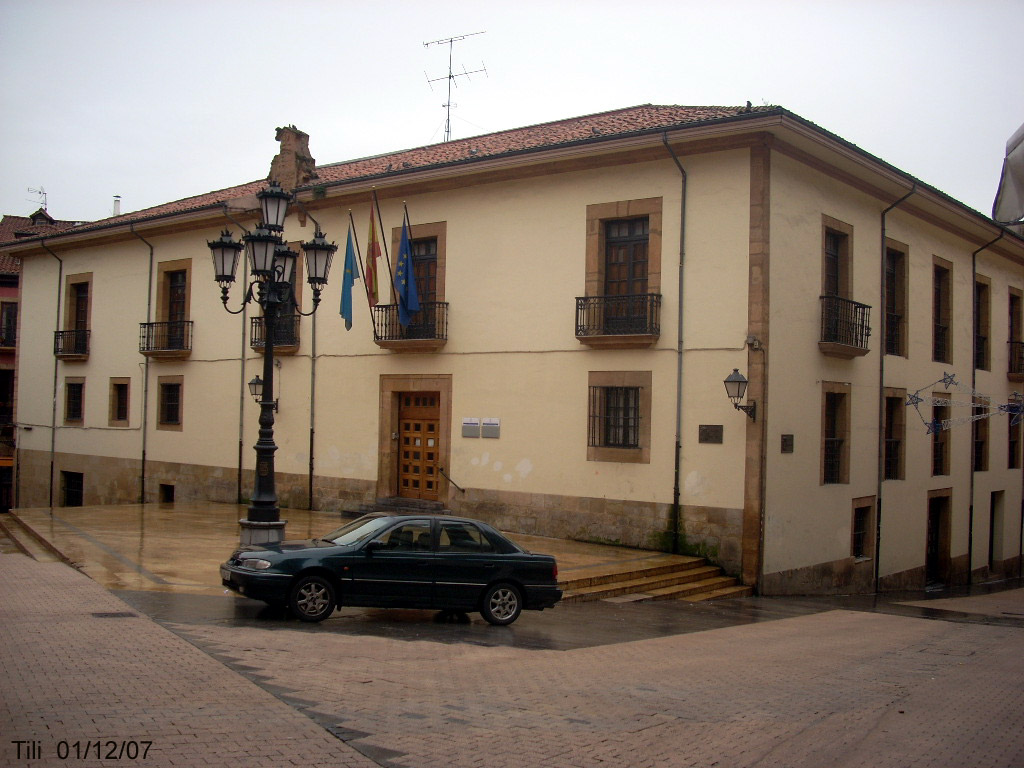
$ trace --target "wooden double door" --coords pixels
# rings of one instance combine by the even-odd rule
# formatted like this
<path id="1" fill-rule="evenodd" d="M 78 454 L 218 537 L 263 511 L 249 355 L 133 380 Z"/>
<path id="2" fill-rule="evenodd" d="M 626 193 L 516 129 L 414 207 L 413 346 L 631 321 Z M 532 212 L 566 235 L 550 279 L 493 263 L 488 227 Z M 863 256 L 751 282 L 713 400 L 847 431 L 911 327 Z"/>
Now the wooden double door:
<path id="1" fill-rule="evenodd" d="M 435 501 L 439 499 L 440 460 L 441 454 L 441 392 L 423 392 L 403 392 L 399 394 L 398 427 L 398 485 L 397 492 L 400 497 Z"/>

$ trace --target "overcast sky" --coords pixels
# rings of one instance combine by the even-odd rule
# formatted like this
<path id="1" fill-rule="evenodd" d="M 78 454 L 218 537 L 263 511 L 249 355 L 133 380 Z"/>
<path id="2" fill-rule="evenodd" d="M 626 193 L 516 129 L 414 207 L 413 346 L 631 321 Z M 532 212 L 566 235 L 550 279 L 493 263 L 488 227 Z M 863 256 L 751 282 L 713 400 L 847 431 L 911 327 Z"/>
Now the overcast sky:
<path id="1" fill-rule="evenodd" d="M 131 211 L 265 177 L 277 148 L 275 127 L 291 123 L 310 134 L 310 151 L 321 165 L 443 141 L 449 46 L 423 43 L 478 32 L 453 46 L 454 69 L 483 72 L 456 79 L 451 137 L 458 138 L 645 103 L 696 105 L 780 104 L 989 216 L 1008 137 L 1024 122 L 1024 0 L 759 0 L 755 2 L 692 0 L 515 0 L 466 2 L 394 0 L 0 0 L 0 213 L 28 215 L 40 205 L 34 189 L 45 188 L 52 217 L 91 221 L 111 215 L 114 194 Z"/>

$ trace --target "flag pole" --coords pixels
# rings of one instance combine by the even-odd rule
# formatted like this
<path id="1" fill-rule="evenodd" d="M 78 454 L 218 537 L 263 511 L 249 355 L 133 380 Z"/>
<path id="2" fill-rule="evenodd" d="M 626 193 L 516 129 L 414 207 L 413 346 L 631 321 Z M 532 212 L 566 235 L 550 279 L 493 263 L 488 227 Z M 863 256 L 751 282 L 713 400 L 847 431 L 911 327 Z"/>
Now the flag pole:
<path id="1" fill-rule="evenodd" d="M 388 247 L 382 220 L 376 188 L 372 188 L 372 193 L 373 201 L 376 208 L 377 215 L 380 231 L 380 236 L 384 251 L 385 259 L 388 267 L 391 292 L 396 298 L 396 307 L 397 305 L 397 290 L 394 285 L 394 277 L 390 260 Z"/>
<path id="2" fill-rule="evenodd" d="M 351 209 L 348 209 L 348 214 L 350 221 L 350 228 L 354 241 L 359 268 L 362 275 L 362 281 L 364 284 L 364 293 L 367 299 L 367 305 L 372 327 L 373 323 L 373 313 L 369 298 L 369 289 L 360 248 L 357 231 Z"/>

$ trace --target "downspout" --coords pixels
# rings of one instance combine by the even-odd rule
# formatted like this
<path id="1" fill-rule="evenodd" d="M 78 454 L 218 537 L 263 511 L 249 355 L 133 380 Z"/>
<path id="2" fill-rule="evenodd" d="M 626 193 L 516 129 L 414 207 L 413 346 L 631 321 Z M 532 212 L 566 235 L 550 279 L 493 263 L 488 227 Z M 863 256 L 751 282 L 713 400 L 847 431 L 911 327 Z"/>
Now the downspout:
<path id="1" fill-rule="evenodd" d="M 315 312 L 312 317 L 312 340 L 310 386 L 310 411 L 309 434 L 309 457 L 308 480 L 308 510 L 314 510 L 313 495 L 314 485 L 314 451 L 315 447 L 316 365 L 317 360 L 316 339 L 316 322 L 317 316 Z"/>
<path id="2" fill-rule="evenodd" d="M 140 481 L 139 492 L 139 504 L 145 503 L 145 490 L 147 459 L 149 390 L 150 384 L 150 358 L 147 354 L 143 367 L 143 399 L 141 432 L 142 432 Z M 149 249 L 149 262 L 146 319 L 147 325 L 152 322 L 153 278 L 154 268 L 154 246 L 135 231 L 134 222 L 130 222 L 130 230 L 132 234 L 143 242 Z"/>
<path id="3" fill-rule="evenodd" d="M 878 459 L 876 469 L 876 523 L 874 555 L 873 590 L 877 595 L 879 591 L 882 521 L 882 489 L 885 465 L 885 409 L 884 378 L 886 351 L 884 347 L 886 340 L 883 334 L 879 355 L 878 388 Z M 884 318 L 887 283 L 886 275 L 887 247 L 887 235 L 886 218 L 889 213 L 917 192 L 916 181 L 909 192 L 881 212 L 880 298 L 883 317 L 883 328 L 887 327 L 888 318 Z"/>
<path id="4" fill-rule="evenodd" d="M 52 394 L 50 464 L 49 477 L 48 506 L 53 509 L 55 458 L 56 426 L 58 379 L 58 365 L 59 361 L 55 349 L 54 360 Z M 41 247 L 45 250 L 59 262 L 55 326 L 55 334 L 60 332 L 60 317 L 63 274 L 63 261 L 53 252 L 42 237 L 40 241 Z"/>
<path id="5" fill-rule="evenodd" d="M 1006 229 L 1001 229 L 998 236 L 972 253 L 972 334 L 971 357 L 971 382 L 972 400 L 976 391 L 977 379 L 977 362 L 975 358 L 975 348 L 974 339 L 978 333 L 977 322 L 977 258 L 978 254 L 1000 240 L 1005 234 Z M 974 501 L 976 475 L 974 459 L 974 442 L 972 438 L 971 443 L 969 496 L 967 586 L 973 585 L 973 536 L 975 506 Z"/>
<path id="6" fill-rule="evenodd" d="M 663 132 L 663 141 L 681 175 L 678 273 L 677 298 L 677 350 L 676 373 L 676 397 L 673 498 L 671 514 L 672 554 L 678 554 L 681 522 L 680 503 L 682 406 L 684 336 L 683 315 L 686 203 L 687 193 L 687 174 L 667 138 L 667 132 Z"/>

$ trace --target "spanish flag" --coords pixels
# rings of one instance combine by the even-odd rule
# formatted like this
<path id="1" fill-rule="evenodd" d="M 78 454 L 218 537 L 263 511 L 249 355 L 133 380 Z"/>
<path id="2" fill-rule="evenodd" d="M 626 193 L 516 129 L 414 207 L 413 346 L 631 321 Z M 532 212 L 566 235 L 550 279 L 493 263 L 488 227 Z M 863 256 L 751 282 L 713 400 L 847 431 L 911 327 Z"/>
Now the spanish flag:
<path id="1" fill-rule="evenodd" d="M 378 287 L 378 265 L 377 261 L 381 253 L 381 249 L 377 234 L 376 226 L 374 218 L 374 209 L 371 205 L 370 212 L 370 228 L 366 262 L 364 272 L 368 301 L 371 307 L 376 306 L 379 300 Z"/>

